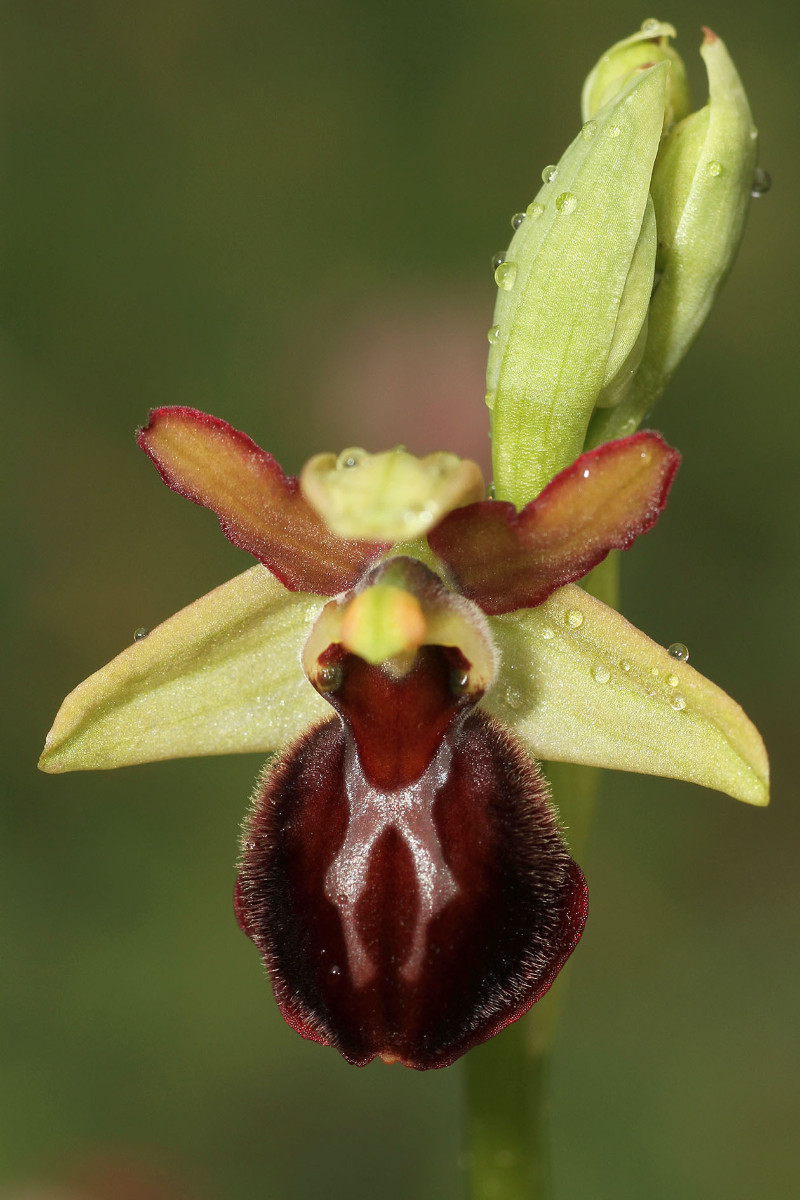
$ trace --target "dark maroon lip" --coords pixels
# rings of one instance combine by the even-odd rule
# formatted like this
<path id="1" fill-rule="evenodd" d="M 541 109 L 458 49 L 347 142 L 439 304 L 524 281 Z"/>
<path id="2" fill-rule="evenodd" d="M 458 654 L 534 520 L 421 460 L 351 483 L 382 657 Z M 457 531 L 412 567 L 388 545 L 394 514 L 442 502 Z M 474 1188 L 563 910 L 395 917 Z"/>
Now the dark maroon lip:
<path id="1" fill-rule="evenodd" d="M 263 954 L 283 1016 L 303 1037 L 336 1047 L 349 1062 L 362 1065 L 379 1056 L 421 1069 L 444 1066 L 521 1015 L 545 992 L 579 939 L 586 916 L 586 881 L 562 844 L 540 772 L 514 740 L 452 686 L 455 651 L 426 646 L 411 672 L 400 679 L 349 654 L 340 658 L 341 681 L 333 700 L 339 714 L 301 739 L 263 779 L 245 834 L 236 901 L 238 922 Z"/>

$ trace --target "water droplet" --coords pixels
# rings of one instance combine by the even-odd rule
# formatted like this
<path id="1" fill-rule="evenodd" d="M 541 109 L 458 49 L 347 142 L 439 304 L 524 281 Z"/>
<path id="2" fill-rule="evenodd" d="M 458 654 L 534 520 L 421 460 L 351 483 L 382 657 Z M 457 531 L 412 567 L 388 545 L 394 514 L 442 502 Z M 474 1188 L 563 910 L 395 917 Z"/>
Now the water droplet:
<path id="1" fill-rule="evenodd" d="M 573 628 L 578 628 L 582 626 L 584 622 L 584 614 L 578 609 L 570 609 L 566 615 L 566 623 Z"/>
<path id="2" fill-rule="evenodd" d="M 329 971 L 330 975 L 335 977 L 341 975 L 341 968 L 335 964 L 331 966 Z"/>
<path id="3" fill-rule="evenodd" d="M 605 130 L 606 135 L 610 138 L 615 139 L 619 136 L 621 131 L 619 126 L 615 125 L 608 125 Z"/>
<path id="4" fill-rule="evenodd" d="M 318 690 L 324 693 L 328 692 L 332 692 L 338 689 L 342 682 L 342 667 L 338 664 L 329 664 L 321 668 L 317 674 L 316 683 Z"/>
<path id="5" fill-rule="evenodd" d="M 498 252 L 493 256 L 491 262 L 493 272 L 505 261 L 506 256 L 504 252 Z"/>
<path id="6" fill-rule="evenodd" d="M 500 334 L 500 328 L 498 324 L 490 328 L 487 333 L 487 337 L 490 344 L 495 344 L 499 340 Z"/>
<path id="7" fill-rule="evenodd" d="M 533 202 L 527 208 L 527 216 L 534 219 L 540 217 L 545 211 L 544 207 L 541 203 Z"/>
<path id="8" fill-rule="evenodd" d="M 589 141 L 594 137 L 597 129 L 597 122 L 593 120 L 589 120 L 582 126 L 581 133 L 584 140 Z"/>
<path id="9" fill-rule="evenodd" d="M 689 651 L 687 646 L 682 643 L 677 642 L 672 644 L 668 648 L 668 654 L 674 658 L 686 662 L 689 660 Z"/>
<path id="10" fill-rule="evenodd" d="M 134 632 L 133 637 L 134 641 L 138 642 L 143 640 L 148 637 L 149 631 L 147 628 L 142 626 L 137 628 Z"/>
<path id="11" fill-rule="evenodd" d="M 658 31 L 661 22 L 656 18 L 647 18 L 642 23 L 640 27 L 641 31 L 645 33 L 654 33 Z"/>
<path id="12" fill-rule="evenodd" d="M 564 215 L 568 215 L 575 211 L 577 204 L 577 199 L 571 192 L 564 192 L 557 197 L 556 202 L 556 208 L 558 212 Z"/>
<path id="13" fill-rule="evenodd" d="M 494 408 L 496 396 L 496 391 L 492 390 L 486 392 L 485 397 L 485 402 L 487 406 L 492 411 Z"/>
<path id="14" fill-rule="evenodd" d="M 650 670 L 650 674 L 654 677 L 660 676 L 660 670 L 657 666 L 652 666 Z"/>
<path id="15" fill-rule="evenodd" d="M 757 126 L 752 126 L 750 130 L 750 138 L 754 141 L 758 139 L 759 133 Z"/>
<path id="16" fill-rule="evenodd" d="M 515 263 L 511 262 L 503 262 L 497 268 L 494 276 L 497 286 L 503 290 L 510 291 L 513 287 L 517 273 L 517 267 Z"/>
<path id="17" fill-rule="evenodd" d="M 682 696 L 676 695 L 670 697 L 669 703 L 672 708 L 677 711 L 683 711 L 686 707 L 686 701 Z"/>
<path id="18" fill-rule="evenodd" d="M 526 212 L 516 212 L 511 219 L 511 227 L 515 232 L 522 225 L 526 218 Z"/>
<path id="19" fill-rule="evenodd" d="M 465 695 L 468 689 L 469 681 L 469 672 L 464 670 L 455 669 L 450 672 L 450 688 L 454 695 L 459 696 Z"/>
<path id="20" fill-rule="evenodd" d="M 488 497 L 490 500 L 494 500 L 496 496 L 496 486 L 493 480 L 489 486 L 488 493 Z"/>
<path id="21" fill-rule="evenodd" d="M 362 460 L 367 457 L 367 452 L 363 449 L 359 447 L 351 447 L 342 451 L 337 458 L 336 465 L 336 470 L 351 469 L 359 465 Z"/>
<path id="22" fill-rule="evenodd" d="M 516 711 L 522 706 L 523 698 L 520 692 L 516 689 L 512 688 L 507 688 L 505 695 L 505 699 L 508 706 Z"/>
<path id="23" fill-rule="evenodd" d="M 770 190 L 772 182 L 771 177 L 767 171 L 761 167 L 756 167 L 752 181 L 750 194 L 752 198 L 759 198 L 765 194 Z"/>
<path id="24" fill-rule="evenodd" d="M 610 672 L 606 666 L 601 664 L 593 666 L 592 673 L 593 677 L 597 683 L 604 684 L 608 682 L 610 678 Z"/>
<path id="25" fill-rule="evenodd" d="M 708 162 L 706 169 L 708 175 L 714 178 L 722 176 L 724 172 L 724 168 L 722 164 L 715 160 Z"/>
<path id="26" fill-rule="evenodd" d="M 626 673 L 628 673 L 632 670 L 633 664 L 630 660 L 623 659 L 620 664 L 622 670 Z"/>
<path id="27" fill-rule="evenodd" d="M 543 169 L 542 174 L 542 179 L 545 184 L 550 183 L 554 181 L 558 173 L 558 169 L 556 165 L 550 164 Z"/>
<path id="28" fill-rule="evenodd" d="M 554 630 L 548 626 L 544 626 L 541 630 L 541 637 L 545 640 L 552 640 L 555 636 Z"/>
<path id="29" fill-rule="evenodd" d="M 674 674 L 670 674 L 667 678 L 667 684 L 671 687 L 677 687 L 679 683 L 678 676 Z"/>

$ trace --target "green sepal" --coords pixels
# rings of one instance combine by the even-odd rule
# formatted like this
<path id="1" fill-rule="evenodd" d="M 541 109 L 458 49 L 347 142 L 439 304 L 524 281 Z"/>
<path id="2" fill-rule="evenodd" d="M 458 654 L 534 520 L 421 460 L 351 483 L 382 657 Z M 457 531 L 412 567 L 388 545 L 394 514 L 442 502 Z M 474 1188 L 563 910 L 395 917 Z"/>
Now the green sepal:
<path id="1" fill-rule="evenodd" d="M 171 758 L 251 751 L 266 752 L 280 749 L 311 725 L 330 716 L 331 709 L 308 682 L 300 664 L 301 647 L 324 601 L 318 597 L 286 590 L 263 566 L 255 566 L 178 612 L 77 687 L 62 703 L 38 765 L 46 772 L 109 768 Z"/>
<path id="2" fill-rule="evenodd" d="M 668 42 L 677 35 L 673 25 L 650 18 L 643 23 L 642 28 L 629 37 L 620 41 L 603 54 L 587 77 L 582 91 L 581 106 L 583 121 L 589 121 L 623 89 L 635 73 L 648 65 L 666 61 L 670 67 L 665 123 L 666 128 L 689 113 L 690 103 L 685 67 L 679 54 Z"/>
<path id="3" fill-rule="evenodd" d="M 768 804 L 769 764 L 760 735 L 741 708 L 724 692 L 684 662 L 676 660 L 617 613 L 573 584 L 561 589 L 540 606 L 489 619 L 500 656 L 497 680 L 482 704 L 513 730 L 539 758 L 666 776 L 698 783 L 757 806 Z"/>
<path id="4" fill-rule="evenodd" d="M 757 156 L 757 137 L 746 95 L 723 41 L 709 34 L 701 49 L 709 78 L 709 103 L 674 127 L 664 140 L 653 172 L 652 189 L 659 237 L 657 268 L 663 272 L 650 305 L 647 340 L 643 358 L 627 395 L 616 409 L 596 412 L 590 427 L 588 445 L 595 445 L 634 432 L 645 415 L 659 397 L 705 321 L 740 244 L 749 203 Z"/>
<path id="5" fill-rule="evenodd" d="M 492 426 L 495 496 L 521 507 L 538 494 L 550 479 L 582 453 L 589 419 L 605 383 L 607 363 L 617 329 L 622 298 L 642 228 L 653 165 L 662 131 L 668 67 L 664 62 L 637 75 L 614 102 L 598 114 L 591 130 L 581 132 L 560 160 L 554 178 L 541 189 L 513 237 L 506 258 L 504 283 L 498 291 L 494 322 L 497 333 L 489 352 L 487 387 L 493 405 Z M 641 328 L 631 330 L 634 342 Z"/>

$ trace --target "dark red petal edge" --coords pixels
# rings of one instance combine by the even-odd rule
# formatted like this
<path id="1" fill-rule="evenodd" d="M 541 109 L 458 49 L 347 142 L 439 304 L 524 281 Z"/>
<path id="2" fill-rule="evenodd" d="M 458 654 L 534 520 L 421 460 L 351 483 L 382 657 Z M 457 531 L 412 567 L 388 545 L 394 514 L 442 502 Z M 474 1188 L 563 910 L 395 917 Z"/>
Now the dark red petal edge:
<path id="1" fill-rule="evenodd" d="M 651 530 L 664 506 L 681 458 L 657 433 L 645 431 L 602 445 L 580 456 L 575 462 L 557 475 L 535 499 L 519 512 L 508 502 L 482 501 L 452 511 L 427 537 L 432 550 L 448 565 L 462 593 L 493 615 L 542 604 L 556 589 L 583 577 L 614 549 L 628 549 L 639 535 Z M 581 493 L 586 475 L 590 478 L 594 468 L 609 468 L 616 458 L 624 468 L 636 454 L 649 452 L 654 456 L 647 484 L 626 514 L 617 507 L 612 520 L 608 511 L 614 487 L 602 489 L 584 505 Z M 561 529 L 552 525 L 552 512 L 562 510 L 565 519 Z"/>
<path id="2" fill-rule="evenodd" d="M 221 419 L 187 407 L 169 406 L 152 411 L 147 425 L 136 432 L 138 444 L 153 462 L 166 485 L 186 498 L 215 512 L 225 535 L 234 544 L 260 560 L 288 589 L 330 596 L 355 585 L 369 564 L 388 547 L 387 543 L 345 540 L 332 533 L 302 495 L 297 477 L 287 476 L 273 456 L 256 445 L 248 436 Z M 209 469 L 200 468 L 164 437 L 168 430 L 183 430 L 205 434 L 205 451 Z M 225 480 L 220 484 L 213 470 Z"/>

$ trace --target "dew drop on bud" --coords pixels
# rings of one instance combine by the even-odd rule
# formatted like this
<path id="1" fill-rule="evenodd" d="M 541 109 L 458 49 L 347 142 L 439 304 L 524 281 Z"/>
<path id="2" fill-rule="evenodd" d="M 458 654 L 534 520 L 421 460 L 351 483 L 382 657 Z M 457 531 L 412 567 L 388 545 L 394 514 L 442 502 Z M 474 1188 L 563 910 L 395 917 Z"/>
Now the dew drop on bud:
<path id="1" fill-rule="evenodd" d="M 499 340 L 500 334 L 500 329 L 499 325 L 494 325 L 487 331 L 487 337 L 490 344 L 495 344 Z"/>
<path id="2" fill-rule="evenodd" d="M 625 659 L 620 662 L 621 669 L 626 673 L 629 673 L 632 669 L 633 665 L 630 660 Z"/>
<path id="3" fill-rule="evenodd" d="M 506 257 L 504 252 L 497 252 L 492 258 L 491 263 L 493 271 L 496 271 L 499 266 L 504 262 Z"/>
<path id="4" fill-rule="evenodd" d="M 570 609 L 566 615 L 566 623 L 572 628 L 580 628 L 584 622 L 584 614 L 578 609 Z"/>
<path id="5" fill-rule="evenodd" d="M 615 125 L 609 125 L 605 131 L 606 135 L 610 138 L 615 139 L 619 136 L 621 131 L 619 126 Z"/>
<path id="6" fill-rule="evenodd" d="M 557 197 L 556 202 L 556 208 L 559 213 L 563 215 L 568 215 L 575 211 L 577 204 L 577 199 L 571 192 L 564 192 Z"/>
<path id="7" fill-rule="evenodd" d="M 676 711 L 683 711 L 686 707 L 686 701 L 682 696 L 676 695 L 671 697 L 669 702 L 671 707 Z"/>
<path id="8" fill-rule="evenodd" d="M 681 661 L 687 662 L 689 658 L 689 651 L 686 645 L 682 643 L 677 642 L 672 644 L 668 648 L 668 654 L 672 657 Z"/>
<path id="9" fill-rule="evenodd" d="M 142 626 L 134 630 L 133 638 L 135 642 L 139 642 L 147 638 L 149 631 L 146 627 Z"/>
<path id="10" fill-rule="evenodd" d="M 661 22 L 656 18 L 646 18 L 640 26 L 641 32 L 655 34 L 658 30 Z"/>
<path id="11" fill-rule="evenodd" d="M 554 181 L 558 173 L 558 169 L 556 165 L 550 164 L 543 169 L 542 174 L 542 179 L 545 184 L 550 183 Z"/>
<path id="12" fill-rule="evenodd" d="M 526 213 L 522 212 L 516 212 L 511 219 L 511 228 L 515 231 L 520 227 L 526 218 Z"/>
<path id="13" fill-rule="evenodd" d="M 589 142 L 594 136 L 597 129 L 597 122 L 593 120 L 589 120 L 582 126 L 581 133 L 584 140 Z"/>
<path id="14" fill-rule="evenodd" d="M 527 207 L 527 216 L 534 219 L 540 217 L 544 211 L 544 207 L 541 203 L 533 202 Z"/>
<path id="15" fill-rule="evenodd" d="M 717 178 L 722 176 L 724 172 L 724 169 L 721 163 L 715 160 L 711 160 L 707 165 L 707 174 L 713 178 Z"/>
<path id="16" fill-rule="evenodd" d="M 610 673 L 607 667 L 601 664 L 593 666 L 592 675 L 596 682 L 600 684 L 604 684 L 608 682 L 610 678 Z"/>
<path id="17" fill-rule="evenodd" d="M 494 409 L 496 394 L 496 390 L 491 390 L 486 392 L 485 397 L 485 402 L 487 406 L 490 410 Z"/>
<path id="18" fill-rule="evenodd" d="M 752 198 L 759 198 L 764 195 L 770 190 L 772 182 L 771 177 L 767 171 L 761 167 L 756 167 L 753 177 L 750 194 Z"/>
<path id="19" fill-rule="evenodd" d="M 511 262 L 503 262 L 496 268 L 494 278 L 498 287 L 506 291 L 511 290 L 514 284 L 517 273 L 517 267 L 515 263 Z"/>

